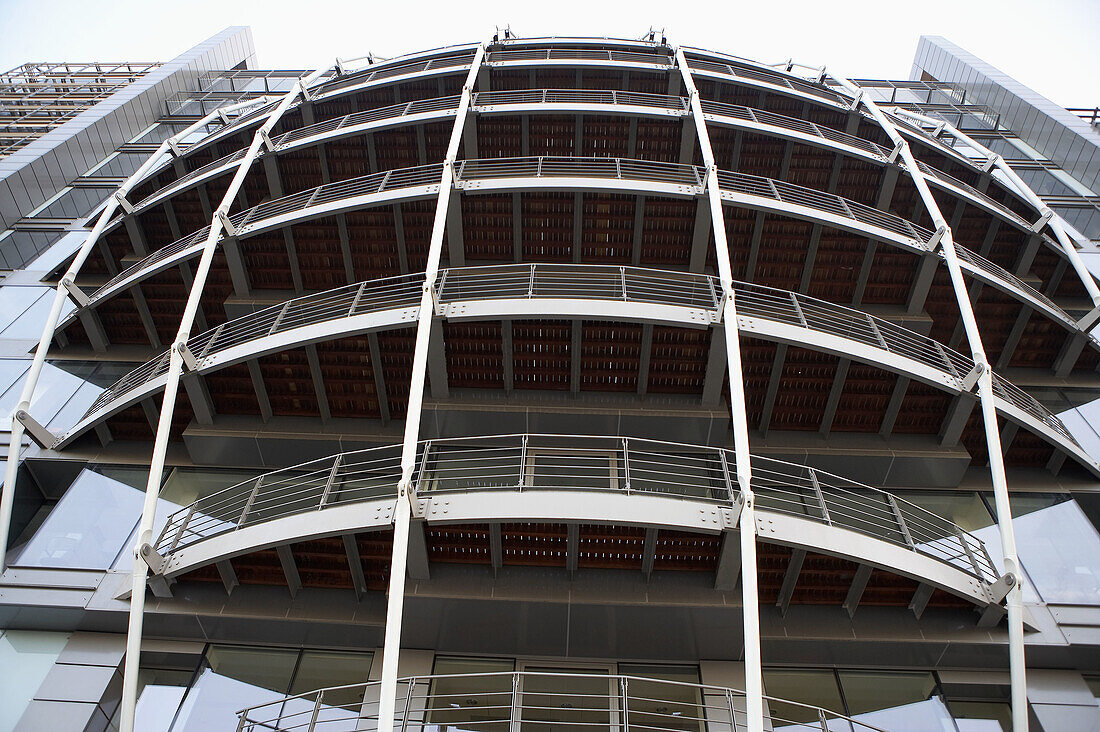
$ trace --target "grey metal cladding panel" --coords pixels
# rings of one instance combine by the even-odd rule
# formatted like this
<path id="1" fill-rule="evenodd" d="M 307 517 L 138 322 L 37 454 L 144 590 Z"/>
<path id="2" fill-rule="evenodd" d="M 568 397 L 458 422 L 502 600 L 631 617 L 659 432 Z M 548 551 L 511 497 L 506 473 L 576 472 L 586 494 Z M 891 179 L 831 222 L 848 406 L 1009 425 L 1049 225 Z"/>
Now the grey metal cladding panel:
<path id="1" fill-rule="evenodd" d="M 85 732 L 95 732 L 109 729 L 111 724 L 97 704 L 87 703 L 35 700 L 30 703 L 15 728 L 15 732 L 41 732 L 41 730 L 81 730 Z"/>

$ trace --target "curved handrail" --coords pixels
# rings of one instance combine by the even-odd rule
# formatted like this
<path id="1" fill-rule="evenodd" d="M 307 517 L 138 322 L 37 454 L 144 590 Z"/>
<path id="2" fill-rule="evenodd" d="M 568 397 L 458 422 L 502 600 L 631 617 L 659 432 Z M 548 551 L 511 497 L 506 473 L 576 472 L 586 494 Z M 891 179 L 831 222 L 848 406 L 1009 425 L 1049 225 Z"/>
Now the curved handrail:
<path id="1" fill-rule="evenodd" d="M 560 107 L 590 107 L 601 105 L 660 113 L 682 115 L 688 113 L 688 103 L 684 97 L 611 90 L 530 89 L 473 93 L 472 109 L 477 113 L 496 112 L 498 108 L 522 106 L 551 112 Z M 805 142 L 843 151 L 884 165 L 892 152 L 876 143 L 798 118 L 744 106 L 703 100 L 703 109 L 715 123 L 754 129 L 766 134 L 792 135 Z M 272 152 L 277 154 L 290 150 L 368 131 L 416 117 L 424 120 L 451 115 L 457 107 L 459 96 L 449 96 L 397 104 L 366 111 L 353 113 L 289 131 L 273 138 Z M 920 163 L 922 171 L 931 176 L 933 184 L 962 198 L 1023 231 L 1031 232 L 1030 223 L 1006 206 L 965 182 L 924 163 Z M 244 155 L 243 149 L 205 164 L 152 192 L 133 206 L 139 212 L 173 194 L 189 188 L 215 176 L 231 172 Z M 121 216 L 110 225 L 117 228 L 121 221 Z"/>
<path id="2" fill-rule="evenodd" d="M 413 476 L 418 497 L 487 491 L 590 491 L 659 496 L 733 506 L 740 495 L 733 477 L 737 457 L 732 449 L 623 437 L 519 434 L 420 441 Z M 810 467 L 753 454 L 753 487 L 757 509 L 855 531 L 936 559 L 988 584 L 999 576 L 981 540 L 950 521 L 884 491 Z M 401 475 L 400 444 L 347 452 L 270 472 L 202 498 L 170 515 L 154 547 L 166 557 L 198 542 L 251 525 L 304 513 L 396 496 L 396 485 Z"/>
<path id="3" fill-rule="evenodd" d="M 457 186 L 473 189 L 512 185 L 597 185 L 607 188 L 610 180 L 667 195 L 693 196 L 702 193 L 704 171 L 697 166 L 618 158 L 541 157 L 462 160 L 456 166 Z M 933 249 L 935 234 L 900 217 L 832 194 L 767 178 L 728 171 L 718 171 L 723 198 L 735 204 L 763 208 L 844 228 L 925 255 Z M 240 238 L 297 220 L 331 214 L 361 205 L 377 194 L 402 188 L 424 188 L 430 193 L 438 164 L 389 171 L 328 184 L 268 202 L 231 216 L 230 220 Z M 1081 332 L 1079 324 L 1050 299 L 1013 274 L 973 252 L 957 247 L 968 273 L 1045 313 L 1073 332 Z M 103 298 L 198 252 L 197 246 L 206 236 L 205 228 L 153 253 L 112 278 L 89 298 L 88 308 Z M 58 327 L 64 328 L 77 317 L 83 308 L 69 315 Z M 1099 345 L 1090 335 L 1089 342 Z"/>
<path id="4" fill-rule="evenodd" d="M 447 317 L 461 315 L 448 309 L 485 301 L 546 300 L 582 300 L 655 305 L 682 309 L 678 317 L 688 325 L 705 326 L 720 319 L 720 286 L 716 278 L 707 275 L 599 265 L 540 265 L 535 264 L 443 269 L 435 285 L 436 300 Z M 799 294 L 752 283 L 735 282 L 737 308 L 742 327 L 754 319 L 807 330 L 868 347 L 894 369 L 925 367 L 939 386 L 960 394 L 964 378 L 974 368 L 973 360 L 928 337 L 856 310 Z M 200 371 L 218 355 L 229 351 L 247 353 L 246 344 L 297 329 L 312 329 L 302 337 L 312 337 L 320 324 L 382 312 L 408 310 L 418 307 L 421 281 L 414 275 L 401 276 L 364 282 L 298 298 L 251 313 L 192 337 L 187 345 Z M 103 391 L 64 440 L 68 440 L 106 414 L 113 413 L 127 396 L 156 380 L 167 371 L 167 352 L 135 369 Z M 1082 456 L 1084 452 L 1061 420 L 1024 391 L 994 374 L 995 391 L 1001 400 L 1071 453 Z M 651 317 L 672 318 L 665 309 Z"/>
<path id="5" fill-rule="evenodd" d="M 634 728 L 663 732 L 706 729 L 712 732 L 738 732 L 747 728 L 743 690 L 726 687 L 618 674 L 586 674 L 570 672 L 511 671 L 463 674 L 442 674 L 402 677 L 397 680 L 397 725 L 408 732 L 423 732 L 451 727 L 457 729 L 500 729 L 541 722 L 541 726 L 585 727 L 628 730 Z M 376 681 L 311 690 L 238 710 L 240 732 L 270 732 L 278 730 L 341 732 L 377 731 L 377 709 L 382 681 Z M 764 719 L 769 730 L 847 729 L 853 732 L 887 732 L 879 727 L 815 706 L 764 695 L 771 708 Z M 549 688 L 538 689 L 540 680 L 556 682 Z"/>

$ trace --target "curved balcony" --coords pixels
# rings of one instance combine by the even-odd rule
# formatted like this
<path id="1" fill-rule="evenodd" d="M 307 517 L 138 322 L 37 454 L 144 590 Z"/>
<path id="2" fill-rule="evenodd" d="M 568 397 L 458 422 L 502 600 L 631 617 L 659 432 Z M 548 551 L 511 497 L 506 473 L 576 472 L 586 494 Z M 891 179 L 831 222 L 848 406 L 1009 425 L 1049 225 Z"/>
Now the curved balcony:
<path id="1" fill-rule="evenodd" d="M 609 90 L 535 89 L 473 93 L 472 110 L 475 114 L 588 113 L 679 118 L 690 114 L 688 100 L 684 97 Z M 862 159 L 881 165 L 887 164 L 892 151 L 876 143 L 801 119 L 743 106 L 703 100 L 703 109 L 708 121 L 715 125 L 773 135 Z M 460 97 L 456 95 L 404 103 L 347 115 L 286 132 L 274 138 L 271 153 L 278 155 L 292 150 L 401 125 L 444 120 L 455 115 Z M 931 184 L 962 199 L 1022 231 L 1032 233 L 1030 223 L 1008 208 L 972 186 L 927 164 L 920 163 L 921 170 L 930 177 Z M 173 195 L 235 170 L 247 151 L 242 148 L 186 174 L 136 203 L 133 209 L 139 213 Z"/>
<path id="2" fill-rule="evenodd" d="M 431 525 L 518 522 L 641 526 L 712 534 L 737 527 L 741 501 L 735 479 L 736 455 L 732 450 L 621 437 L 546 435 L 501 436 L 421 441 L 413 479 L 416 513 Z M 847 559 L 915 579 L 984 606 L 990 603 L 985 588 L 999 576 L 982 542 L 953 523 L 888 493 L 806 466 L 754 455 L 752 465 L 759 540 Z M 198 568 L 263 549 L 311 539 L 388 528 L 401 470 L 400 444 L 338 454 L 269 473 L 205 497 L 170 515 L 154 547 L 164 558 L 163 576 L 176 577 Z"/>
<path id="3" fill-rule="evenodd" d="M 490 732 L 509 730 L 570 730 L 595 729 L 624 732 L 736 732 L 747 729 L 745 692 L 730 688 L 625 675 L 591 674 L 523 671 L 511 672 L 403 677 L 397 680 L 395 724 L 404 732 L 450 729 Z M 325 688 L 279 699 L 238 711 L 238 732 L 345 732 L 376 731 L 381 682 Z M 885 732 L 879 727 L 817 707 L 764 696 L 766 730 L 810 731 Z"/>
<path id="4" fill-rule="evenodd" d="M 531 157 L 527 158 L 464 160 L 455 165 L 458 189 L 472 193 L 544 190 L 590 190 L 672 197 L 695 197 L 703 193 L 704 172 L 696 166 L 616 158 Z M 835 195 L 771 179 L 721 170 L 718 176 L 723 200 L 735 206 L 793 217 L 858 234 L 924 256 L 944 257 L 935 247 L 935 234 L 902 218 Z M 439 164 L 388 171 L 325 185 L 271 201 L 233 215 L 230 219 L 239 239 L 298 222 L 360 208 L 429 197 L 438 193 Z M 1021 303 L 1042 313 L 1073 333 L 1082 333 L 1075 319 L 1020 278 L 966 248 L 956 245 L 964 273 L 1004 292 Z M 63 328 L 76 319 L 83 310 L 147 278 L 200 253 L 208 230 L 204 228 L 155 252 L 111 279 L 90 297 L 89 304 L 69 315 L 59 326 Z M 1100 347 L 1095 337 L 1087 336 L 1094 347 Z"/>
<path id="5" fill-rule="evenodd" d="M 583 265 L 514 265 L 442 270 L 434 288 L 440 316 L 451 320 L 509 318 L 584 318 L 657 323 L 702 328 L 721 321 L 720 284 L 711 276 L 636 268 Z M 856 310 L 786 291 L 748 283 L 735 283 L 739 330 L 747 335 L 841 355 L 914 378 L 956 395 L 967 393 L 966 378 L 973 368 L 973 361 L 927 337 Z M 408 275 L 357 284 L 297 299 L 250 314 L 193 337 L 188 343 L 197 374 L 207 373 L 275 351 L 366 332 L 411 325 L 418 317 L 422 278 Z M 1038 435 L 1100 476 L 1100 465 L 1079 445 L 1059 419 L 1023 391 L 995 375 L 994 384 L 999 414 Z M 167 352 L 125 375 L 100 395 L 85 415 L 58 443 L 62 447 L 96 424 L 162 388 L 168 365 Z"/>

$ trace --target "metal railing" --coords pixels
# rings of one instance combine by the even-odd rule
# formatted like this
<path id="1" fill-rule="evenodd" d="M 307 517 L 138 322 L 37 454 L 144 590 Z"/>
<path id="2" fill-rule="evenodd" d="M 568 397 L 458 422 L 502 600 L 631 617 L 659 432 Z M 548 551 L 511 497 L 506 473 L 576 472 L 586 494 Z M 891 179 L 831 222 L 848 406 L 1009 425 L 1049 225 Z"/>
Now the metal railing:
<path id="1" fill-rule="evenodd" d="M 460 182 L 507 178 L 569 178 L 626 180 L 695 187 L 700 193 L 703 187 L 704 170 L 693 165 L 610 157 L 534 156 L 530 157 L 471 159 L 456 162 L 457 177 Z"/>
<path id="2" fill-rule="evenodd" d="M 510 265 L 443 269 L 435 285 L 437 302 L 441 305 L 472 301 L 555 298 L 656 304 L 706 310 L 716 322 L 720 314 L 721 286 L 712 276 L 621 266 L 550 264 Z M 735 282 L 739 316 L 781 323 L 843 338 L 921 363 L 944 374 L 957 387 L 974 366 L 970 358 L 924 335 L 854 309 L 795 293 L 752 283 Z M 416 307 L 420 297 L 420 280 L 411 274 L 355 284 L 287 301 L 228 322 L 191 338 L 187 346 L 202 368 L 204 359 L 229 349 L 276 334 L 374 312 Z M 101 393 L 82 418 L 83 422 L 167 371 L 167 352 L 128 373 Z M 1063 440 L 1076 446 L 1077 442 L 1061 420 L 1024 391 L 995 375 L 994 384 L 998 396 L 1032 417 Z"/>
<path id="3" fill-rule="evenodd" d="M 733 507 L 738 495 L 735 452 L 728 449 L 632 438 L 555 435 L 505 435 L 420 441 L 413 477 L 416 494 L 421 497 L 489 491 L 595 491 L 629 495 L 653 495 Z M 988 584 L 999 577 L 982 541 L 954 523 L 889 493 L 805 466 L 753 454 L 753 486 L 758 510 L 787 515 L 865 534 L 948 564 Z M 401 472 L 399 444 L 348 452 L 273 471 L 205 497 L 170 515 L 155 545 L 159 553 L 169 555 L 191 545 L 251 525 L 308 512 L 395 496 Z"/>
<path id="4" fill-rule="evenodd" d="M 492 51 L 486 54 L 485 64 L 492 64 L 516 61 L 563 60 L 590 61 L 604 61 L 616 63 L 632 63 L 668 67 L 673 66 L 673 57 L 666 53 L 651 53 L 632 51 L 608 50 L 576 48 L 552 48 L 547 48 L 516 50 Z"/>
<path id="5" fill-rule="evenodd" d="M 735 732 L 748 729 L 745 713 L 745 692 L 726 687 L 617 674 L 518 671 L 510 672 L 416 676 L 398 679 L 394 732 L 419 732 L 455 730 L 474 732 L 537 732 L 597 730 L 608 732 Z M 326 688 L 249 707 L 238 712 L 237 732 L 378 732 L 378 704 L 381 682 L 375 682 Z M 818 707 L 765 696 L 767 729 L 797 732 L 886 732 L 879 727 Z"/>

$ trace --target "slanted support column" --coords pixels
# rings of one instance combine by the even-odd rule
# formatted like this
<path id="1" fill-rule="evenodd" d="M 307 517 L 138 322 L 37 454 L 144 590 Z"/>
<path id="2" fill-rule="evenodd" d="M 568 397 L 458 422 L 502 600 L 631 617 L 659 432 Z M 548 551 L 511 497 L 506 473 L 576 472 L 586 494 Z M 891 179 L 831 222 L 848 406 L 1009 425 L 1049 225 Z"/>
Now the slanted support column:
<path id="1" fill-rule="evenodd" d="M 739 526 L 742 571 L 741 575 L 746 676 L 745 684 L 747 725 L 749 732 L 762 732 L 764 721 L 763 690 L 761 664 L 758 587 L 756 551 L 756 524 L 752 486 L 746 407 L 733 279 L 716 165 L 698 91 L 695 86 L 682 48 L 677 48 L 675 57 L 684 88 L 688 95 L 699 146 L 706 170 L 706 194 L 708 198 L 722 294 L 722 314 L 730 390 L 731 419 L 733 427 L 736 481 L 742 503 Z"/>
<path id="2" fill-rule="evenodd" d="M 872 99 L 848 79 L 830 73 L 837 83 L 844 88 L 868 111 L 894 144 L 937 231 L 942 232 L 938 245 L 942 250 L 958 305 L 963 326 L 976 368 L 980 369 L 977 381 L 977 395 L 982 414 L 1006 575 L 1015 580 L 1020 573 L 1004 464 L 1004 450 L 998 428 L 991 369 L 985 351 L 957 254 L 951 230 L 929 188 L 924 174 L 919 167 L 905 139 Z M 1028 731 L 1028 717 L 1021 592 L 1020 581 L 1012 581 L 1007 597 L 1013 730 Z M 1086 286 L 1095 303 L 1100 304 L 1100 292 L 1089 274 Z M 1075 267 L 1081 261 L 1071 244 L 1067 256 Z M 920 590 L 914 600 L 914 612 L 923 611 L 922 594 Z M 1082 263 L 1079 272 L 1087 272 Z"/>
<path id="3" fill-rule="evenodd" d="M 418 454 L 419 433 L 429 362 L 429 353 L 435 313 L 435 285 L 440 263 L 451 195 L 455 182 L 453 166 L 471 105 L 473 89 L 484 58 L 485 46 L 482 42 L 475 53 L 463 89 L 443 162 L 419 311 L 401 458 L 401 477 L 397 487 L 397 500 L 394 512 L 394 533 L 379 695 L 378 730 L 393 729 L 406 574 L 408 565 L 410 525 L 415 498 L 412 480 Z"/>
<path id="4" fill-rule="evenodd" d="M 304 93 L 304 88 L 321 78 L 326 69 L 320 69 L 295 83 L 256 132 L 218 207 L 212 212 L 211 222 L 175 339 L 169 349 L 169 363 L 158 424 L 155 435 L 143 510 L 139 525 L 133 570 L 120 720 L 120 732 L 133 732 L 148 569 L 141 550 L 155 539 L 152 534 L 174 410 L 184 365 L 184 354 L 201 302 L 205 285 L 221 235 L 225 231 L 230 209 L 270 132 L 294 101 Z"/>
<path id="5" fill-rule="evenodd" d="M 25 430 L 23 423 L 13 415 L 29 410 L 66 298 L 76 299 L 74 283 L 87 258 L 96 247 L 102 245 L 101 237 L 105 228 L 120 207 L 126 210 L 130 203 L 123 204 L 129 192 L 163 161 L 167 160 L 178 141 L 202 129 L 221 114 L 265 103 L 269 99 L 261 98 L 224 107 L 208 114 L 185 129 L 160 143 L 154 152 L 108 199 L 98 219 L 57 286 L 52 306 L 47 317 L 17 404 L 12 416 L 8 455 L 6 459 L 3 487 L 0 496 L 0 572 L 6 565 L 6 553 L 22 440 Z M 103 245 L 109 269 L 115 268 L 113 259 Z M 83 310 L 84 303 L 78 300 L 75 304 Z"/>

